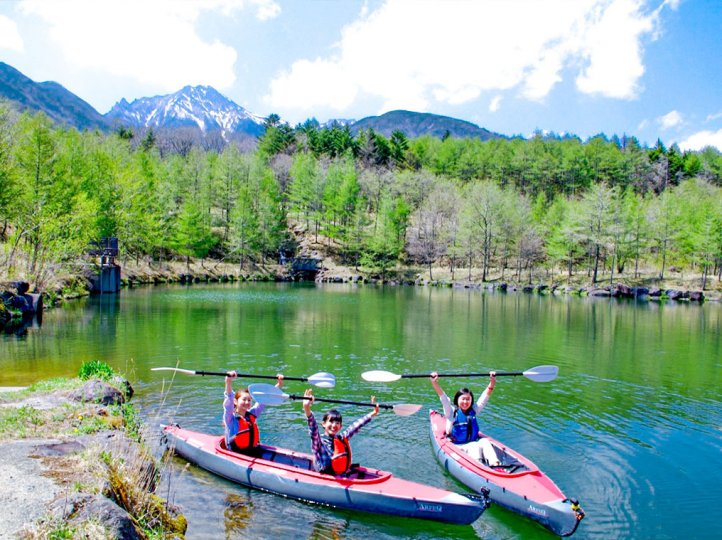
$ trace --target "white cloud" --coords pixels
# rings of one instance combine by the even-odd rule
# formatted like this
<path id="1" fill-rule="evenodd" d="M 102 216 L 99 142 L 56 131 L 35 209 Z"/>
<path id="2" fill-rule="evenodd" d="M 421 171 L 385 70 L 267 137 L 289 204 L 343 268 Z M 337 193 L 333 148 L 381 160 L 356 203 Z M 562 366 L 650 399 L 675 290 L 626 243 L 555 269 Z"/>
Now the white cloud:
<path id="1" fill-rule="evenodd" d="M 707 115 L 706 119 L 704 120 L 707 121 L 707 122 L 716 120 L 720 118 L 722 118 L 722 111 L 720 112 L 714 113 Z"/>
<path id="2" fill-rule="evenodd" d="M 658 123 L 662 129 L 669 129 L 678 126 L 683 123 L 683 117 L 678 111 L 674 110 L 656 119 Z"/>
<path id="3" fill-rule="evenodd" d="M 281 12 L 281 8 L 275 1 L 271 0 L 251 0 L 251 3 L 257 7 L 257 18 L 262 21 L 274 18 L 278 16 Z"/>
<path id="4" fill-rule="evenodd" d="M 715 132 L 706 130 L 698 132 L 681 141 L 678 145 L 682 150 L 700 150 L 711 145 L 722 151 L 722 129 Z"/>
<path id="5" fill-rule="evenodd" d="M 129 0 L 121 4 L 95 0 L 25 0 L 19 5 L 23 13 L 40 17 L 48 24 L 48 38 L 57 46 L 69 65 L 82 70 L 92 69 L 119 77 L 128 78 L 162 91 L 174 91 L 187 84 L 205 84 L 221 89 L 230 87 L 235 81 L 234 66 L 238 56 L 232 47 L 217 40 L 208 41 L 200 36 L 196 27 L 199 18 L 204 12 L 215 11 L 230 15 L 249 6 L 255 8 L 257 18 L 264 19 L 279 13 L 278 4 L 269 0 L 155 0 L 151 1 Z"/>
<path id="6" fill-rule="evenodd" d="M 5 49 L 19 52 L 23 50 L 24 46 L 23 42 L 15 22 L 4 15 L 0 15 L 0 49 Z"/>
<path id="7" fill-rule="evenodd" d="M 274 111 L 299 116 L 323 106 L 330 106 L 341 112 L 358 100 L 371 97 L 382 103 L 382 111 L 400 104 L 419 110 L 428 109 L 433 103 L 462 104 L 476 99 L 483 93 L 516 90 L 528 99 L 541 100 L 571 71 L 580 92 L 626 99 L 635 97 L 644 68 L 642 61 L 642 38 L 654 31 L 657 13 L 644 14 L 642 0 L 546 0 L 542 2 L 522 2 L 506 0 L 447 0 L 443 2 L 412 2 L 408 0 L 388 0 L 378 9 L 366 12 L 355 22 L 345 27 L 332 54 L 314 59 L 301 59 L 276 77 L 265 100 Z M 301 101 L 298 96 L 306 96 L 311 101 Z"/>
<path id="8" fill-rule="evenodd" d="M 638 91 L 637 84 L 644 72 L 644 66 L 642 62 L 641 37 L 654 32 L 656 15 L 645 15 L 641 13 L 641 2 L 637 0 L 615 0 L 609 3 L 599 3 L 583 24 L 580 47 L 581 52 L 588 65 L 576 79 L 577 88 L 584 93 L 599 94 L 613 98 L 630 99 L 635 97 Z"/>
<path id="9" fill-rule="evenodd" d="M 492 98 L 492 99 L 489 105 L 489 111 L 491 112 L 495 112 L 499 110 L 501 103 L 502 99 L 502 95 L 497 95 Z"/>

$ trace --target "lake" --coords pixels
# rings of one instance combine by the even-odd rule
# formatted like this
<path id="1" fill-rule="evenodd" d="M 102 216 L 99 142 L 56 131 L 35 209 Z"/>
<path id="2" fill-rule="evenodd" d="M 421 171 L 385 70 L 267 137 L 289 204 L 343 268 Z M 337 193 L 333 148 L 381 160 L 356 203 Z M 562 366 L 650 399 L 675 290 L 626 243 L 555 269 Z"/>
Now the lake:
<path id="1" fill-rule="evenodd" d="M 426 410 L 438 407 L 438 399 L 426 377 L 385 384 L 364 382 L 360 373 L 376 368 L 398 373 L 520 371 L 545 363 L 559 366 L 558 379 L 538 384 L 522 377 L 500 377 L 491 400 L 481 417 L 482 429 L 535 461 L 569 497 L 578 498 L 587 514 L 573 538 L 716 538 L 722 485 L 722 305 L 669 303 L 433 288 L 272 283 L 220 285 L 160 286 L 123 290 L 119 295 L 88 298 L 46 313 L 41 327 L 30 328 L 25 337 L 0 336 L 0 386 L 24 385 L 51 376 L 75 376 L 82 362 L 100 358 L 128 376 L 137 392 L 134 401 L 150 423 L 174 421 L 187 428 L 222 433 L 221 414 L 223 379 L 152 372 L 150 368 L 166 366 L 200 370 L 307 376 L 320 371 L 332 371 L 338 380 L 335 389 L 315 389 L 318 397 L 367 401 L 372 394 L 382 403 L 421 403 L 425 408 L 414 416 L 402 417 L 384 411 L 353 439 L 354 461 L 392 471 L 400 477 L 462 492 L 466 489 L 444 473 L 432 455 Z M 189 517 L 188 538 L 284 537 L 289 538 L 553 538 L 544 528 L 495 506 L 469 527 L 325 509 L 236 486 L 176 459 L 164 489 Z M 260 421 L 263 442 L 308 451 L 310 446 L 300 402 L 267 409 Z M 489 380 L 444 378 L 440 384 L 451 395 L 462 385 L 480 393 Z M 346 425 L 369 410 L 362 407 L 341 406 Z M 305 383 L 287 381 L 285 391 L 302 394 Z"/>

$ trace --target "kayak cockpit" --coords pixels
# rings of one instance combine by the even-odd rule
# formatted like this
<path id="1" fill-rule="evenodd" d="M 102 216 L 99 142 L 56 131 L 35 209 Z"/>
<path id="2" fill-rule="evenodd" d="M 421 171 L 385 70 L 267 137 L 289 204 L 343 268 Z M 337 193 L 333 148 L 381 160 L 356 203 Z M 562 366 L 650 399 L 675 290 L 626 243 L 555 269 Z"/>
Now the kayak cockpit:
<path id="1" fill-rule="evenodd" d="M 297 472 L 343 482 L 364 483 L 375 483 L 387 480 L 391 477 L 391 472 L 365 468 L 354 464 L 347 474 L 335 476 L 315 471 L 312 457 L 308 454 L 266 445 L 259 445 L 246 454 L 227 449 L 225 442 L 222 436 L 216 445 L 216 452 L 234 459 L 246 461 L 260 461 L 268 462 L 268 466 L 278 469 L 290 470 Z"/>

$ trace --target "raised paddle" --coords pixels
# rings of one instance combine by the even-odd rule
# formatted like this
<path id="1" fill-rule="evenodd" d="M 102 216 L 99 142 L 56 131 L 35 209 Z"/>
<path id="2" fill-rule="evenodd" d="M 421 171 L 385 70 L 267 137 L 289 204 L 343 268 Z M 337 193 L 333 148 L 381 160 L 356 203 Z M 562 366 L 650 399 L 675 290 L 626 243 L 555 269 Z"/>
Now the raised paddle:
<path id="1" fill-rule="evenodd" d="M 249 385 L 249 392 L 256 402 L 266 405 L 273 406 L 281 405 L 289 400 L 306 400 L 313 399 L 314 401 L 332 403 L 376 407 L 376 403 L 333 399 L 327 399 L 314 397 L 310 398 L 300 395 L 286 394 L 274 386 L 269 384 L 260 383 Z M 386 404 L 378 404 L 380 408 L 393 411 L 397 416 L 409 416 L 414 414 L 421 409 L 421 405 L 411 404 L 398 404 L 394 405 Z"/>
<path id="2" fill-rule="evenodd" d="M 507 376 L 523 376 L 535 382 L 548 382 L 554 380 L 557 376 L 559 367 L 551 365 L 542 365 L 534 367 L 522 372 L 496 372 L 496 377 Z M 374 382 L 391 382 L 396 381 L 402 378 L 421 378 L 430 377 L 430 374 L 396 374 L 388 371 L 378 370 L 373 370 L 362 373 L 362 378 L 367 381 Z M 438 377 L 477 377 L 490 376 L 489 372 L 484 373 L 460 373 L 438 374 Z"/>
<path id="3" fill-rule="evenodd" d="M 335 385 L 335 377 L 332 373 L 324 372 L 319 372 L 307 377 L 288 377 L 284 376 L 284 381 L 292 380 L 293 381 L 301 381 L 308 382 L 313 385 L 322 388 L 333 388 Z M 190 375 L 211 376 L 226 376 L 228 372 L 220 372 L 193 370 L 169 367 L 158 367 L 150 369 L 153 371 L 172 371 Z M 245 378 L 276 379 L 277 376 L 268 375 L 242 374 L 238 373 L 236 377 Z"/>

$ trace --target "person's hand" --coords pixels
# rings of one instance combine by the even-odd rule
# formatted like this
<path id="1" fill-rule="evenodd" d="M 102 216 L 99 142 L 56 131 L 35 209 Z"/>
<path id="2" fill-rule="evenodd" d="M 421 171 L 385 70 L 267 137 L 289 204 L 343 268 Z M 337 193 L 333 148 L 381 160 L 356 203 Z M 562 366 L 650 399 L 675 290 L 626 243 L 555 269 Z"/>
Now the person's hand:
<path id="1" fill-rule="evenodd" d="M 490 378 L 490 382 L 489 385 L 490 389 L 493 389 L 496 383 L 496 371 L 491 371 L 489 374 Z"/>
<path id="2" fill-rule="evenodd" d="M 372 417 L 378 415 L 380 410 L 379 404 L 375 402 L 377 401 L 376 400 L 375 396 L 371 396 L 371 403 L 376 405 L 375 406 L 374 410 L 371 414 Z"/>
<path id="3" fill-rule="evenodd" d="M 438 373 L 434 371 L 435 372 L 431 372 L 430 377 L 432 383 L 437 381 L 438 379 Z"/>
<path id="4" fill-rule="evenodd" d="M 311 417 L 311 405 L 313 402 L 313 391 L 310 387 L 304 391 L 304 398 L 311 398 L 309 399 L 303 399 L 303 408 L 305 413 L 307 417 Z"/>
<path id="5" fill-rule="evenodd" d="M 280 389 L 284 386 L 283 385 L 284 378 L 283 374 L 279 373 L 278 375 L 277 373 L 277 382 L 275 386 Z"/>
<path id="6" fill-rule="evenodd" d="M 226 372 L 225 383 L 225 392 L 228 393 L 232 393 L 233 389 L 232 388 L 232 382 L 237 376 L 237 371 L 233 370 L 231 371 Z"/>

